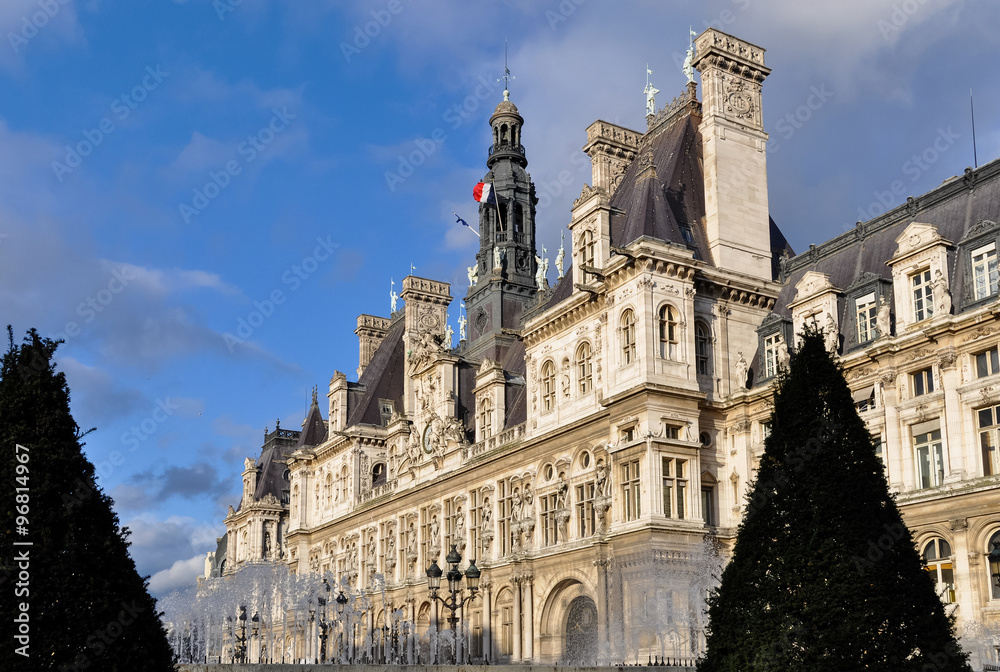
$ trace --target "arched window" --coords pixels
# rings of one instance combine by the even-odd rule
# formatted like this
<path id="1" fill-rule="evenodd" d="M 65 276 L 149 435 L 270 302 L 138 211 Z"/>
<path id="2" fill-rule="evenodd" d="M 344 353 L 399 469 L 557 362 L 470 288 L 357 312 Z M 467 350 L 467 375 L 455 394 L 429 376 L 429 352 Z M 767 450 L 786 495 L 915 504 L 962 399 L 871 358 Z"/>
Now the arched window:
<path id="1" fill-rule="evenodd" d="M 387 479 L 386 472 L 386 464 L 383 462 L 374 463 L 372 470 L 372 488 L 385 484 Z"/>
<path id="2" fill-rule="evenodd" d="M 578 381 L 578 388 L 581 395 L 587 394 L 593 389 L 592 380 L 592 351 L 589 342 L 584 341 L 577 347 L 576 357 Z"/>
<path id="3" fill-rule="evenodd" d="M 703 376 L 710 376 L 712 371 L 711 350 L 711 336 L 707 324 L 698 320 L 695 324 L 696 350 L 696 370 L 698 375 Z"/>
<path id="4" fill-rule="evenodd" d="M 342 469 L 341 474 L 341 499 L 346 500 L 348 493 L 349 485 L 348 468 L 345 464 Z"/>
<path id="5" fill-rule="evenodd" d="M 989 555 L 991 553 L 1000 553 L 1000 531 L 996 531 L 990 538 L 988 542 L 986 551 L 987 557 L 986 565 L 989 576 L 989 584 L 991 588 L 991 595 L 993 600 L 1000 600 L 1000 570 L 991 566 Z"/>
<path id="6" fill-rule="evenodd" d="M 925 562 L 927 571 L 931 573 L 938 594 L 944 602 L 951 603 L 955 601 L 955 595 L 954 572 L 951 557 L 952 553 L 949 543 L 943 539 L 936 538 L 929 541 L 925 546 L 923 552 L 923 558 Z"/>
<path id="7" fill-rule="evenodd" d="M 622 351 L 622 358 L 621 362 L 623 366 L 628 365 L 636 361 L 635 321 L 634 312 L 630 309 L 626 309 L 622 314 L 620 322 L 620 340 Z"/>
<path id="8" fill-rule="evenodd" d="M 659 315 L 659 357 L 666 359 L 676 359 L 676 353 L 678 338 L 678 333 L 677 314 L 674 308 L 669 305 L 665 305 L 660 308 Z"/>
<path id="9" fill-rule="evenodd" d="M 555 368 L 553 363 L 550 359 L 542 365 L 541 372 L 542 399 L 543 401 L 543 413 L 547 413 L 554 410 L 556 393 Z"/>
<path id="10" fill-rule="evenodd" d="M 296 484 L 293 489 L 291 503 L 291 517 L 293 522 L 297 522 L 298 515 L 299 499 L 299 486 Z"/>
<path id="11" fill-rule="evenodd" d="M 480 401 L 480 410 L 479 414 L 480 430 L 480 440 L 484 440 L 492 436 L 493 420 L 493 404 L 492 399 L 488 396 L 483 396 Z"/>
<path id="12" fill-rule="evenodd" d="M 325 491 L 324 493 L 326 505 L 328 507 L 332 505 L 332 501 L 333 479 L 332 473 L 328 472 L 325 479 Z"/>

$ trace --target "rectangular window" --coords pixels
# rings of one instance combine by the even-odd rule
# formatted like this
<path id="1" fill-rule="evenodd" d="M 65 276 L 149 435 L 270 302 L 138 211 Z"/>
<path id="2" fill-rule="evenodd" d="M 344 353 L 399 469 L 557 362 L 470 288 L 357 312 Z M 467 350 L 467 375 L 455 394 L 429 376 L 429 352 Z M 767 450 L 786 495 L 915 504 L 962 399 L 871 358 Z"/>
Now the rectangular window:
<path id="1" fill-rule="evenodd" d="M 621 465 L 621 477 L 623 496 L 623 504 L 624 520 L 627 521 L 637 520 L 641 515 L 640 492 L 640 483 L 639 460 L 634 460 Z"/>
<path id="2" fill-rule="evenodd" d="M 444 549 L 449 550 L 453 544 L 457 543 L 454 537 L 454 533 L 456 528 L 456 519 L 455 510 L 457 509 L 451 500 L 444 500 Z"/>
<path id="3" fill-rule="evenodd" d="M 939 486 L 943 481 L 944 476 L 943 461 L 943 453 L 940 428 L 930 431 L 914 435 L 917 487 L 922 489 Z"/>
<path id="4" fill-rule="evenodd" d="M 911 378 L 913 386 L 913 396 L 915 397 L 930 393 L 934 391 L 934 383 L 931 367 L 911 374 Z"/>
<path id="5" fill-rule="evenodd" d="M 620 428 L 620 441 L 623 443 L 632 442 L 635 438 L 635 425 L 624 428 Z"/>
<path id="6" fill-rule="evenodd" d="M 481 504 L 478 491 L 473 490 L 469 492 L 469 531 L 468 548 L 472 549 L 473 557 L 477 559 L 482 557 L 480 546 Z"/>
<path id="7" fill-rule="evenodd" d="M 1000 353 L 998 353 L 998 349 L 995 347 L 987 351 L 975 355 L 976 369 L 976 376 L 980 378 L 1000 373 Z"/>
<path id="8" fill-rule="evenodd" d="M 703 487 L 701 492 L 702 494 L 702 509 L 704 524 L 707 526 L 713 526 L 717 525 L 715 513 L 714 496 L 714 488 L 708 487 Z"/>
<path id="9" fill-rule="evenodd" d="M 675 440 L 679 439 L 680 428 L 676 426 L 666 425 L 665 428 L 665 438 Z"/>
<path id="10" fill-rule="evenodd" d="M 777 332 L 764 338 L 764 377 L 769 378 L 777 375 L 778 353 L 778 347 L 779 335 Z"/>
<path id="11" fill-rule="evenodd" d="M 578 533 L 580 538 L 586 538 L 592 536 L 595 531 L 595 515 L 594 510 L 595 482 L 591 482 L 576 486 L 576 501 Z"/>
<path id="12" fill-rule="evenodd" d="M 877 305 L 874 293 L 871 293 L 855 300 L 858 342 L 865 343 L 876 337 L 876 325 Z"/>
<path id="13" fill-rule="evenodd" d="M 980 443 L 984 473 L 987 476 L 1000 474 L 1000 457 L 998 457 L 998 435 L 1000 435 L 1000 406 L 982 409 L 977 412 Z"/>
<path id="14" fill-rule="evenodd" d="M 506 481 L 499 481 L 497 484 L 498 524 L 497 533 L 499 539 L 501 556 L 506 556 L 510 554 L 512 548 L 513 536 L 513 532 L 510 519 L 512 507 L 511 492 L 509 485 Z"/>
<path id="15" fill-rule="evenodd" d="M 477 660 L 483 658 L 483 638 L 482 615 L 482 611 L 477 611 L 472 613 L 472 630 L 471 653 L 472 657 Z"/>
<path id="16" fill-rule="evenodd" d="M 684 519 L 686 515 L 687 469 L 686 460 L 667 457 L 662 457 L 662 500 L 664 516 L 673 518 Z"/>
<path id="17" fill-rule="evenodd" d="M 874 386 L 870 386 L 852 393 L 856 409 L 860 414 L 876 408 L 875 390 Z"/>
<path id="18" fill-rule="evenodd" d="M 421 561 L 423 566 L 429 566 L 431 561 L 429 549 L 430 531 L 430 518 L 428 509 L 425 507 L 420 509 L 420 545 Z"/>
<path id="19" fill-rule="evenodd" d="M 933 315 L 933 298 L 931 282 L 931 273 L 929 269 L 925 269 L 910 276 L 913 301 L 914 321 L 920 321 L 929 318 Z"/>
<path id="20" fill-rule="evenodd" d="M 500 647 L 502 655 L 510 656 L 513 652 L 513 606 L 503 606 L 501 609 L 501 638 Z"/>
<path id="21" fill-rule="evenodd" d="M 552 494 L 541 497 L 542 513 L 542 526 L 543 546 L 552 546 L 559 542 L 556 516 L 557 498 L 557 494 L 553 493 Z"/>
<path id="22" fill-rule="evenodd" d="M 975 300 L 985 299 L 998 293 L 998 268 L 996 246 L 994 242 L 971 252 L 973 275 L 974 292 Z"/>

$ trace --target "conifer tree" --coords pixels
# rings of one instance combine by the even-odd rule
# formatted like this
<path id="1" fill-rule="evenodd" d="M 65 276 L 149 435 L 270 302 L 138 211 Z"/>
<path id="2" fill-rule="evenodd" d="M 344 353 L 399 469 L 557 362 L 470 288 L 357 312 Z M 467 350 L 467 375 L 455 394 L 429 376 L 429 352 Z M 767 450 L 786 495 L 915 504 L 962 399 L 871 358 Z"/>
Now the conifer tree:
<path id="1" fill-rule="evenodd" d="M 94 467 L 82 453 L 81 433 L 69 410 L 69 390 L 63 373 L 55 371 L 52 357 L 59 343 L 40 337 L 35 330 L 29 331 L 22 345 L 16 345 L 9 326 L 9 346 L 0 370 L 0 485 L 0 529 L 4 535 L 0 556 L 0 615 L 4 642 L 0 670 L 48 670 L 173 671 L 171 651 L 154 602 L 128 553 L 128 529 L 121 527 L 110 498 L 97 486 Z"/>
<path id="2" fill-rule="evenodd" d="M 703 672 L 809 671 L 968 671 L 967 656 L 956 643 L 952 619 L 947 615 L 888 488 L 871 436 L 855 409 L 841 370 L 826 351 L 821 331 L 807 330 L 787 372 L 782 372 L 777 385 L 771 429 L 730 560 L 723 573 L 721 583 L 710 598 L 707 652 L 698 669 Z"/>

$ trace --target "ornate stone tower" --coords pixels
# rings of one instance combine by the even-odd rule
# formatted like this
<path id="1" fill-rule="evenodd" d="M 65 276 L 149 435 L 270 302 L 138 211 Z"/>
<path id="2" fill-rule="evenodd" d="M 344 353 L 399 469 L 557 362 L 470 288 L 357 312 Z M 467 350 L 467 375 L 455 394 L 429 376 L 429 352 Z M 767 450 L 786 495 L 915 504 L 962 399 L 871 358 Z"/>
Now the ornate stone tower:
<path id="1" fill-rule="evenodd" d="M 716 266 L 767 279 L 771 278 L 771 259 L 766 168 L 766 144 L 768 136 L 763 127 L 761 104 L 761 85 L 771 70 L 764 65 L 764 49 L 714 29 L 708 29 L 695 40 L 697 55 L 692 66 L 702 75 L 703 117 L 700 129 L 703 141 L 706 229 L 712 260 Z"/>
<path id="2" fill-rule="evenodd" d="M 487 161 L 488 171 L 482 182 L 494 185 L 497 203 L 480 203 L 480 225 L 481 247 L 477 257 L 477 280 L 467 293 L 466 303 L 469 317 L 468 354 L 473 358 L 481 356 L 499 360 L 514 338 L 502 330 L 519 329 L 523 311 L 534 302 L 537 289 L 535 278 L 537 267 L 535 256 L 535 208 L 537 201 L 533 184 L 526 170 L 527 162 L 520 132 L 524 121 L 505 89 L 504 100 L 500 102 L 490 120 L 493 141 Z"/>

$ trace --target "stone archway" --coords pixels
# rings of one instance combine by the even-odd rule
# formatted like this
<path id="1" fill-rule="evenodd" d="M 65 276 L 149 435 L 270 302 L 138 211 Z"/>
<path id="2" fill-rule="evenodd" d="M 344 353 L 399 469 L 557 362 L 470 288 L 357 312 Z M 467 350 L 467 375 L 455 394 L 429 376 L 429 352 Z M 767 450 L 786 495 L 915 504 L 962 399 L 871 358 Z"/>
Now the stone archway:
<path id="1" fill-rule="evenodd" d="M 573 664 L 583 664 L 592 665 L 596 663 L 598 652 L 598 618 L 596 605 L 590 597 L 581 595 L 571 601 L 567 610 L 564 629 L 563 662 Z"/>

